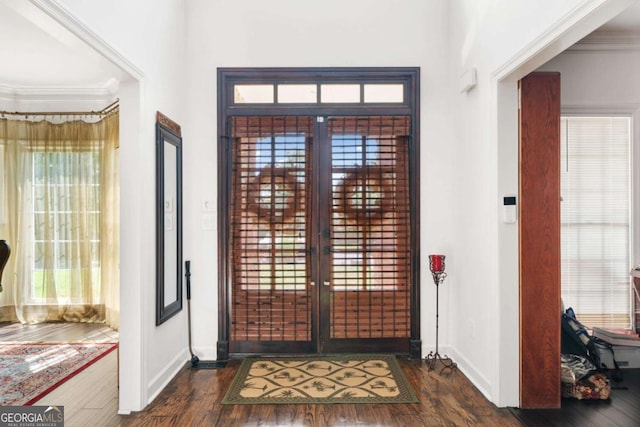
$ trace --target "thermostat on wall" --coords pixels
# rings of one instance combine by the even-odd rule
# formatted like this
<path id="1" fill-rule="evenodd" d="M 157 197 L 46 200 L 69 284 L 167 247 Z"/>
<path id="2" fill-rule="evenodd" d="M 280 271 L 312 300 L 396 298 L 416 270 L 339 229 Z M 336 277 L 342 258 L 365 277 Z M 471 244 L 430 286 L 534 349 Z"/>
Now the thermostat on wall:
<path id="1" fill-rule="evenodd" d="M 517 211 L 516 196 L 503 196 L 503 223 L 515 223 L 517 219 Z"/>

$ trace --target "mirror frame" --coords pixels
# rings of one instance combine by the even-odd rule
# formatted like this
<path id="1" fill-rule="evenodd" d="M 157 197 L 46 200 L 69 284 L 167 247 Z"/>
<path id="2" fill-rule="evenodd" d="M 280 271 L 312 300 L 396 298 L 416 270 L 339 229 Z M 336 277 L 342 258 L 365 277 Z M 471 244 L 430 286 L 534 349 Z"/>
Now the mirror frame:
<path id="1" fill-rule="evenodd" d="M 183 303 L 182 294 L 182 143 L 181 130 L 179 125 L 158 111 L 156 117 L 156 326 L 160 325 L 182 310 Z M 165 148 L 166 144 L 174 146 L 176 150 L 175 178 L 176 182 L 175 213 L 176 246 L 177 252 L 176 261 L 176 299 L 172 301 L 165 301 L 165 287 L 172 278 L 165 277 L 165 193 Z"/>

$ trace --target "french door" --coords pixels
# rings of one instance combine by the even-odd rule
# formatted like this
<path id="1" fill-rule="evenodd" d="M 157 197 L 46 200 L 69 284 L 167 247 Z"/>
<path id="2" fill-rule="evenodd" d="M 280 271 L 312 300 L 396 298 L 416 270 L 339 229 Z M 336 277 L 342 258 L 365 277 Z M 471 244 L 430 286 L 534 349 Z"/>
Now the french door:
<path id="1" fill-rule="evenodd" d="M 228 142 L 229 234 L 224 251 L 228 260 L 228 322 L 229 353 L 317 353 L 362 351 L 409 352 L 412 324 L 413 272 L 412 263 L 409 177 L 411 121 L 409 115 L 369 116 L 235 116 L 228 119 Z"/>

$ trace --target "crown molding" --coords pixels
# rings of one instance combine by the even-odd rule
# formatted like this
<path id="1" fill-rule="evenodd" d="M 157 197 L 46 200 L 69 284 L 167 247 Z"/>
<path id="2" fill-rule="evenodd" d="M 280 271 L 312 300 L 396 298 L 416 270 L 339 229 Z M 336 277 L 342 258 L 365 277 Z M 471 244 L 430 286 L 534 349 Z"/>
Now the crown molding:
<path id="1" fill-rule="evenodd" d="M 14 86 L 0 83 L 0 106 L 6 110 L 14 109 L 24 111 L 45 111 L 65 109 L 80 110 L 98 110 L 117 98 L 119 84 L 117 80 L 112 79 L 102 87 L 91 87 L 49 86 L 44 87 L 28 86 Z"/>
<path id="2" fill-rule="evenodd" d="M 89 86 L 73 85 L 38 85 L 0 84 L 0 106 L 4 106 L 6 110 L 15 109 L 34 111 L 65 108 L 69 107 L 75 110 L 85 107 L 90 110 L 98 110 L 117 98 L 120 82 L 136 80 L 143 81 L 146 77 L 141 70 L 68 10 L 58 0 L 29 0 L 24 2 L 8 2 L 7 5 L 42 29 L 89 56 L 93 55 L 115 66 L 113 77 L 104 82 L 93 83 Z M 69 33 L 59 31 L 60 27 L 64 28 Z"/>
<path id="3" fill-rule="evenodd" d="M 584 38 L 568 49 L 567 52 L 587 53 L 602 52 L 636 52 L 640 51 L 640 31 L 628 32 L 630 31 L 595 31 Z"/>
<path id="4" fill-rule="evenodd" d="M 597 104 L 580 105 L 564 104 L 561 107 L 561 114 L 572 115 L 600 115 L 604 114 L 615 115 L 632 115 L 640 111 L 640 103 L 625 103 L 623 104 L 605 104 L 601 105 Z"/>
<path id="5" fill-rule="evenodd" d="M 531 41 L 500 66 L 492 72 L 492 78 L 497 82 L 509 79 L 520 79 L 559 54 L 564 52 L 595 29 L 623 11 L 628 5 L 629 1 L 613 2 L 600 2 L 582 1 L 572 9 L 562 16 L 546 30 Z"/>
<path id="6" fill-rule="evenodd" d="M 78 19 L 56 0 L 28 0 L 34 5 L 100 54 L 111 63 L 127 74 L 131 78 L 135 80 L 143 80 L 145 75 L 139 68 L 87 26 L 86 24 Z"/>
<path id="7" fill-rule="evenodd" d="M 22 100 L 28 100 L 37 98 L 50 99 L 68 99 L 73 98 L 77 99 L 88 98 L 113 98 L 117 94 L 119 87 L 119 81 L 113 78 L 106 81 L 104 85 L 87 87 L 79 86 L 20 86 L 8 84 L 0 84 L 0 97 L 10 98 Z"/>

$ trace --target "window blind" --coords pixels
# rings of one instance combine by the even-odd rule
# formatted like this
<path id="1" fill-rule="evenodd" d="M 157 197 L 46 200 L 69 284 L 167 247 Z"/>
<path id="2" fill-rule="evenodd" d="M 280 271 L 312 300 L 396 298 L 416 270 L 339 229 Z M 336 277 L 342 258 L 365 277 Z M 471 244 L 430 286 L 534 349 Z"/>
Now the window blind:
<path id="1" fill-rule="evenodd" d="M 632 308 L 629 270 L 631 266 L 630 253 L 630 134 L 631 123 L 629 117 L 582 117 L 567 116 L 561 118 L 561 257 L 562 261 L 561 290 L 564 306 L 573 308 L 579 320 L 589 327 L 597 326 L 631 328 Z"/>
<path id="2" fill-rule="evenodd" d="M 309 286 L 309 221 L 308 209 L 311 195 L 307 189 L 310 184 L 310 145 L 313 132 L 313 120 L 307 117 L 234 117 L 232 122 L 233 154 L 231 197 L 231 244 L 232 297 L 231 335 L 234 340 L 259 341 L 308 341 L 311 337 L 311 298 Z"/>
<path id="3" fill-rule="evenodd" d="M 333 117 L 329 119 L 328 132 L 332 147 L 331 236 L 332 258 L 331 272 L 332 294 L 330 312 L 331 338 L 401 338 L 410 336 L 410 211 L 408 191 L 408 139 L 410 123 L 409 118 L 404 116 L 386 117 Z"/>

